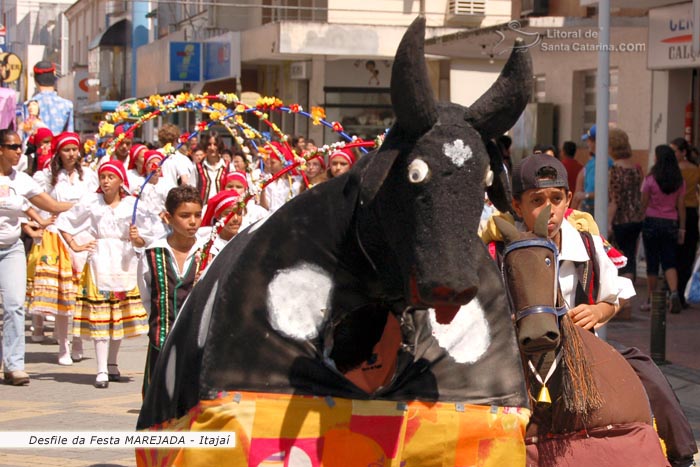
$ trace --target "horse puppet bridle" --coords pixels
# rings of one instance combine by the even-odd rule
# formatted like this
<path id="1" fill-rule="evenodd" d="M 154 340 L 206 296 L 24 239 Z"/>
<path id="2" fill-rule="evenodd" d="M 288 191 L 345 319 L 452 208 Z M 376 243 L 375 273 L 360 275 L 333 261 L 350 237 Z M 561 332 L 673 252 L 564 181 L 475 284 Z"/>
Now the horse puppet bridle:
<path id="1" fill-rule="evenodd" d="M 512 241 L 505 246 L 502 259 L 501 272 L 509 302 L 514 314 L 515 323 L 528 316 L 543 313 L 556 315 L 559 325 L 561 319 L 567 312 L 567 308 L 560 294 L 558 284 L 559 265 L 558 258 L 559 252 L 555 244 L 547 238 L 536 237 Z M 521 309 L 517 309 L 512 297 L 510 287 L 507 278 L 506 257 L 514 251 L 524 248 L 533 248 L 546 248 L 553 253 L 554 268 L 553 299 L 554 306 L 544 305 L 531 305 Z M 528 368 L 542 387 L 536 401 L 543 403 L 551 404 L 551 399 L 547 385 L 548 381 L 552 377 L 562 358 L 562 350 L 558 349 L 553 362 L 543 379 L 529 358 L 526 359 Z M 560 302 L 562 306 L 555 306 Z"/>
<path id="2" fill-rule="evenodd" d="M 549 249 L 554 254 L 554 269 L 555 267 L 553 290 L 554 292 L 553 303 L 558 303 L 558 271 L 559 267 L 558 258 L 559 253 L 555 243 L 548 239 L 536 237 L 538 238 L 529 238 L 513 241 L 505 246 L 502 259 L 501 270 L 502 278 L 504 282 L 508 299 L 514 314 L 516 322 L 525 317 L 533 314 L 544 313 L 555 314 L 559 320 L 567 311 L 565 304 L 559 306 L 537 305 L 531 305 L 523 309 L 518 310 L 515 306 L 507 279 L 505 265 L 508 254 L 512 252 L 523 248 L 540 247 Z"/>

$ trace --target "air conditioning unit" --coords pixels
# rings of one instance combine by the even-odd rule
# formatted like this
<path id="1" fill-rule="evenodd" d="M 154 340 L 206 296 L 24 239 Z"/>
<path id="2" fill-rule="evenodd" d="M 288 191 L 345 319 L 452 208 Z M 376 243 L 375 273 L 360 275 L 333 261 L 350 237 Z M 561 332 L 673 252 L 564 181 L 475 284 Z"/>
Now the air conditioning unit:
<path id="1" fill-rule="evenodd" d="M 298 62 L 293 62 L 290 67 L 290 79 L 295 80 L 306 80 L 310 79 L 311 73 L 311 61 L 300 61 Z"/>
<path id="2" fill-rule="evenodd" d="M 521 17 L 532 16 L 548 16 L 548 0 L 522 0 L 521 7 Z"/>
<path id="3" fill-rule="evenodd" d="M 450 0 L 448 4 L 448 10 L 446 20 L 449 25 L 457 25 L 474 26 L 479 25 L 486 15 L 486 0 Z"/>

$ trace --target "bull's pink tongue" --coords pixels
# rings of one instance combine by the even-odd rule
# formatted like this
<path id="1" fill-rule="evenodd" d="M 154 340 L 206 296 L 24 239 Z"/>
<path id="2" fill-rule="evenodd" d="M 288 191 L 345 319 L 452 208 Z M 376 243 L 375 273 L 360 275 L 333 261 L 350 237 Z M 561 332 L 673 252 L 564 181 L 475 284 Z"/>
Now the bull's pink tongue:
<path id="1" fill-rule="evenodd" d="M 441 324 L 447 324 L 451 323 L 455 316 L 458 312 L 461 306 L 457 305 L 453 306 L 445 305 L 440 306 L 435 306 L 435 313 L 437 322 Z"/>

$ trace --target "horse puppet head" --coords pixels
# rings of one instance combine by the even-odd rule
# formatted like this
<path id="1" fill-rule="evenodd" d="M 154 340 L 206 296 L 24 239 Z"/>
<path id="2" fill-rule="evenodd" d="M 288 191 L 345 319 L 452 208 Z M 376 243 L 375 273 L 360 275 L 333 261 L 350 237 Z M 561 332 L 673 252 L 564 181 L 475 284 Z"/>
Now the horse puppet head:
<path id="1" fill-rule="evenodd" d="M 558 317 L 566 310 L 557 307 L 558 297 L 557 291 L 558 275 L 558 248 L 547 236 L 547 223 L 551 211 L 550 207 L 545 207 L 537 218 L 533 232 L 520 232 L 511 224 L 500 218 L 493 218 L 505 241 L 502 270 L 507 292 L 510 298 L 518 335 L 518 342 L 522 352 L 529 355 L 555 350 L 560 344 L 560 335 Z"/>
<path id="2" fill-rule="evenodd" d="M 511 224 L 501 218 L 494 218 L 506 244 L 503 256 L 502 273 L 513 311 L 519 347 L 524 360 L 533 374 L 537 375 L 547 373 L 552 374 L 561 359 L 561 395 L 567 410 L 586 418 L 601 406 L 602 402 L 581 334 L 586 332 L 577 327 L 567 315 L 567 309 L 559 293 L 558 278 L 558 247 L 547 237 L 547 224 L 552 209 L 548 206 L 537 216 L 533 232 L 520 232 Z M 545 398 L 542 391 L 536 401 L 550 403 L 548 391 Z M 542 380 L 540 375 L 539 383 L 546 389 L 547 379 Z"/>
<path id="3" fill-rule="evenodd" d="M 499 210 L 508 211 L 510 206 L 504 183 L 502 158 L 492 141 L 514 125 L 529 100 L 531 85 L 531 62 L 528 53 L 516 47 L 495 83 L 469 108 L 457 104 L 437 102 L 430 85 L 423 51 L 425 20 L 419 17 L 410 26 L 398 48 L 392 72 L 391 93 L 396 120 L 380 149 L 362 169 L 360 208 L 360 241 L 364 243 L 369 257 L 382 275 L 397 277 L 396 289 L 401 290 L 410 305 L 419 308 L 435 307 L 438 322 L 449 323 L 460 307 L 476 296 L 479 288 L 478 270 L 483 248 L 476 234 L 486 192 Z"/>

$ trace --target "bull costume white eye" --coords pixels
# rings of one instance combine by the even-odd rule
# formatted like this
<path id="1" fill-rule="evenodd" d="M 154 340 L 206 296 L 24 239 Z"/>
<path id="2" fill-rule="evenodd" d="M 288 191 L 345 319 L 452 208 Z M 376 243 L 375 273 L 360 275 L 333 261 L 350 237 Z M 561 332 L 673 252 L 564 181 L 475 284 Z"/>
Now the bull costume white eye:
<path id="1" fill-rule="evenodd" d="M 410 182 L 415 184 L 424 182 L 427 178 L 430 172 L 428 165 L 421 159 L 414 159 L 411 163 L 408 168 L 408 178 Z"/>

